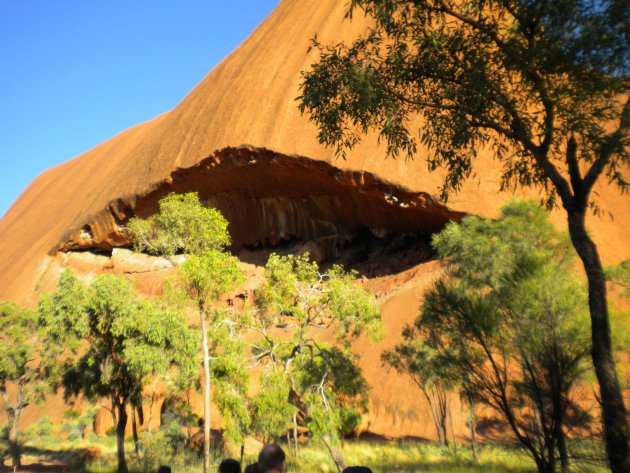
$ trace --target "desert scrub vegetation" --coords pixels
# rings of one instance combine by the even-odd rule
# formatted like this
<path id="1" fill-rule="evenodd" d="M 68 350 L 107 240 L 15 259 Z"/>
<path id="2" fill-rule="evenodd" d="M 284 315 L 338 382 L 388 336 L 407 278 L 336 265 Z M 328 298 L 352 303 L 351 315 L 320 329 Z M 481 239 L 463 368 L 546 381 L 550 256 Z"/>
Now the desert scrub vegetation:
<path id="1" fill-rule="evenodd" d="M 447 473 L 475 473 L 479 472 L 506 473 L 527 473 L 536 471 L 536 464 L 519 449 L 504 446 L 483 444 L 479 446 L 477 460 L 475 462 L 469 449 L 461 448 L 455 453 L 453 449 L 427 442 L 398 440 L 382 441 L 353 440 L 344 442 L 340 448 L 348 465 L 367 465 L 376 473 L 442 472 Z M 59 437 L 48 435 L 29 439 L 24 448 L 24 455 L 31 461 L 54 458 L 69 465 L 71 472 L 94 473 L 113 473 L 117 468 L 115 435 L 97 436 L 90 434 L 86 438 L 59 442 Z M 167 464 L 175 471 L 185 473 L 198 473 L 203 471 L 203 458 L 192 451 L 182 451 L 173 455 L 165 455 L 164 450 L 157 441 L 154 445 L 146 445 L 141 459 L 131 455 L 128 462 L 130 473 L 154 472 L 160 464 Z M 332 473 L 337 471 L 329 453 L 321 443 L 302 445 L 298 457 L 289 457 L 287 473 Z M 584 461 L 575 464 L 575 470 L 584 473 L 597 473 L 607 471 L 604 467 Z M 78 461 L 78 453 L 88 448 L 98 449 L 100 457 L 82 462 Z M 224 456 L 214 455 L 211 460 L 210 469 L 215 472 Z M 601 444 L 581 446 L 584 453 L 597 448 L 601 457 Z M 255 462 L 255 453 L 249 452 L 245 456 L 245 465 Z M 226 453 L 226 457 L 236 457 L 237 451 Z M 132 451 L 132 440 L 128 439 L 128 451 Z"/>

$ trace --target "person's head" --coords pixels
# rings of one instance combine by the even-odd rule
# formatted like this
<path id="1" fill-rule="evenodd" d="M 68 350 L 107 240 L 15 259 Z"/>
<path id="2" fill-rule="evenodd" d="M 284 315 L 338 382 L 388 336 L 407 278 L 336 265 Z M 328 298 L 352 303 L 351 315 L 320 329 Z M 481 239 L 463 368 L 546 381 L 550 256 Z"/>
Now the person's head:
<path id="1" fill-rule="evenodd" d="M 219 473 L 241 473 L 241 467 L 239 462 L 233 459 L 226 459 L 221 462 L 219 469 Z"/>
<path id="2" fill-rule="evenodd" d="M 245 468 L 244 473 L 259 473 L 258 464 L 259 463 L 255 463 L 249 465 Z"/>
<path id="3" fill-rule="evenodd" d="M 344 469 L 342 473 L 373 473 L 371 469 L 367 467 L 359 466 L 351 466 L 353 467 L 348 467 Z"/>
<path id="4" fill-rule="evenodd" d="M 272 444 L 264 447 L 261 451 L 258 458 L 258 469 L 259 473 L 285 473 L 285 460 L 286 456 L 281 447 L 275 444 Z"/>

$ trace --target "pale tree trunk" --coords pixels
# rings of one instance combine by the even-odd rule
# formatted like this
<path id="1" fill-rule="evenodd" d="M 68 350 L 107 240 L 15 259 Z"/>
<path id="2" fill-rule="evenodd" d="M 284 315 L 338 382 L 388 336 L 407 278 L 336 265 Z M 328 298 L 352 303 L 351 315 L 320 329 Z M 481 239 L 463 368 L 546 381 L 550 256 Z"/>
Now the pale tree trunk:
<path id="1" fill-rule="evenodd" d="M 12 462 L 12 465 L 14 469 L 21 466 L 21 451 L 19 443 L 19 430 L 18 425 L 20 414 L 20 410 L 12 410 L 11 414 L 8 416 L 9 428 L 8 437 Z"/>
<path id="2" fill-rule="evenodd" d="M 583 210 L 567 209 L 569 230 L 572 242 L 584 266 L 588 282 L 588 298 L 591 321 L 592 345 L 591 352 L 600 391 L 605 442 L 611 469 L 613 473 L 630 473 L 630 457 L 628 415 L 624 402 L 615 368 L 611 338 L 608 310 L 606 281 L 600 258 L 596 246 L 587 233 L 585 227 L 585 206 Z"/>
<path id="3" fill-rule="evenodd" d="M 17 400 L 15 406 L 11 406 L 10 403 L 9 397 L 4 386 L 0 389 L 4 404 L 8 423 L 8 437 L 10 453 L 13 467 L 15 469 L 21 466 L 21 450 L 19 442 L 19 419 L 24 408 L 23 385 L 18 386 Z"/>
<path id="4" fill-rule="evenodd" d="M 343 456 L 340 450 L 333 446 L 332 445 L 329 436 L 323 436 L 322 440 L 324 444 L 328 450 L 337 468 L 338 473 L 342 473 L 346 466 Z"/>
<path id="5" fill-rule="evenodd" d="M 476 418 L 475 405 L 474 401 L 469 401 L 469 407 L 470 411 L 469 416 L 469 423 L 471 442 L 471 450 L 474 461 L 477 462 L 478 459 L 476 443 Z"/>
<path id="6" fill-rule="evenodd" d="M 204 399 L 204 456 L 203 469 L 204 473 L 210 473 L 210 435 L 211 431 L 210 404 L 210 392 L 211 386 L 209 354 L 207 327 L 204 308 L 201 304 L 199 308 L 202 336 L 203 361 L 204 377 L 203 395 Z"/>
<path id="7" fill-rule="evenodd" d="M 294 452 L 296 458 L 297 458 L 299 454 L 298 445 L 298 434 L 297 419 L 297 415 L 298 414 L 294 413 L 293 418 L 293 432 Z"/>
<path id="8" fill-rule="evenodd" d="M 155 402 L 157 399 L 156 388 L 157 390 L 156 384 L 157 382 L 155 378 L 154 379 L 152 384 L 152 388 L 149 407 L 147 430 L 150 435 L 152 432 L 153 414 L 153 410 L 155 406 Z"/>
<path id="9" fill-rule="evenodd" d="M 453 442 L 454 453 L 457 454 L 457 442 L 454 425 L 451 402 L 447 399 L 446 407 L 447 413 L 448 416 L 450 421 L 450 425 Z"/>

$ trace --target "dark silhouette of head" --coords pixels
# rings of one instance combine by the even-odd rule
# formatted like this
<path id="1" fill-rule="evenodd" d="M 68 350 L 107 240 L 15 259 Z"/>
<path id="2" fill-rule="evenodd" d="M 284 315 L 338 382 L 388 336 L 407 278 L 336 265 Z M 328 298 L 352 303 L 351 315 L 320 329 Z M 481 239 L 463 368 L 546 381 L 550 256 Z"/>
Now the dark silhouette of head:
<path id="1" fill-rule="evenodd" d="M 272 444 L 264 447 L 261 451 L 258 458 L 258 469 L 259 473 L 285 473 L 285 462 L 286 456 L 281 447 L 275 444 Z"/>
<path id="2" fill-rule="evenodd" d="M 221 462 L 219 469 L 219 473 L 241 473 L 241 468 L 240 464 L 237 460 L 231 459 L 226 459 Z"/>
<path id="3" fill-rule="evenodd" d="M 245 468 L 244 473 L 259 473 L 258 464 L 259 463 L 255 463 L 249 465 Z"/>
<path id="4" fill-rule="evenodd" d="M 353 467 L 348 467 L 344 469 L 342 473 L 373 473 L 371 469 L 367 467 L 359 466 L 351 466 Z"/>

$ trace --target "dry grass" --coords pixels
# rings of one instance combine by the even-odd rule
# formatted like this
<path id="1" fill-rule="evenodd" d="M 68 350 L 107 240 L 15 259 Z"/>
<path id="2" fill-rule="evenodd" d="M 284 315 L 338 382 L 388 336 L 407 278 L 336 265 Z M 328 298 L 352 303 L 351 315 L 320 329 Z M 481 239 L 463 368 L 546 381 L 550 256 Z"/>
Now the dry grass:
<path id="1" fill-rule="evenodd" d="M 532 460 L 519 450 L 496 446 L 486 445 L 480 447 L 478 460 L 474 461 L 469 449 L 460 445 L 457 452 L 431 444 L 408 441 L 349 441 L 344 443 L 342 449 L 347 465 L 367 465 L 376 473 L 438 472 L 451 473 L 535 473 L 536 469 Z M 71 471 L 90 473 L 112 473 L 116 471 L 115 439 L 110 436 L 91 436 L 85 440 L 61 441 L 53 436 L 37 439 L 32 439 L 26 449 L 26 462 L 61 461 L 69 465 Z M 168 450 L 159 444 L 146 446 L 142 459 L 137 459 L 133 451 L 133 443 L 127 442 L 130 472 L 156 471 L 157 465 L 168 464 L 176 473 L 197 473 L 202 471 L 201 461 L 194 452 L 167 454 Z M 308 445 L 301 448 L 298 458 L 290 458 L 287 471 L 291 473 L 303 472 L 312 473 L 332 473 L 336 470 L 327 451 L 319 445 Z M 597 473 L 607 471 L 604 467 L 576 463 L 573 470 L 580 473 Z M 98 458 L 85 462 L 79 453 L 91 446 L 98 448 L 102 455 Z M 245 459 L 246 464 L 254 462 L 255 458 L 251 456 Z M 222 458 L 216 458 L 214 469 Z"/>

